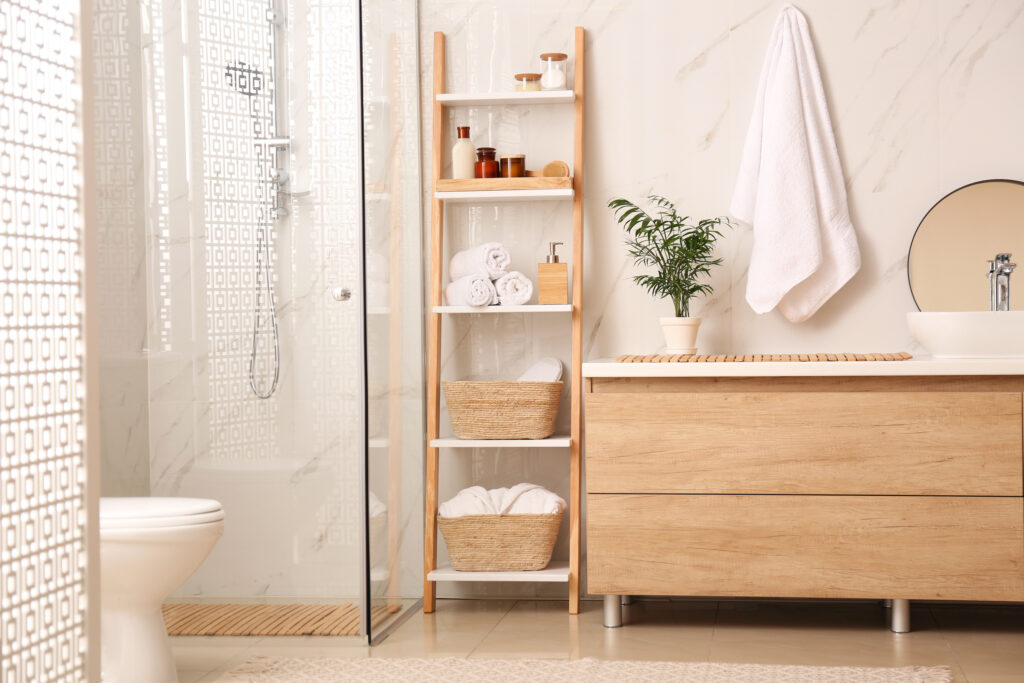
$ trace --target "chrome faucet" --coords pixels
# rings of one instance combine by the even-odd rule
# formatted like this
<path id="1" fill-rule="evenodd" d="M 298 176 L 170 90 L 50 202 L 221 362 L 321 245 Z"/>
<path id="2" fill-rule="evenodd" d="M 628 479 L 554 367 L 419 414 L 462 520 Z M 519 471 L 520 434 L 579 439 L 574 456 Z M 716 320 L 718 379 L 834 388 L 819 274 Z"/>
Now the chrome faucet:
<path id="1" fill-rule="evenodd" d="M 1016 263 L 1010 263 L 1011 253 L 998 253 L 993 260 L 988 261 L 989 267 L 988 277 L 990 284 L 990 311 L 1010 311 L 1010 276 L 1016 267 Z"/>

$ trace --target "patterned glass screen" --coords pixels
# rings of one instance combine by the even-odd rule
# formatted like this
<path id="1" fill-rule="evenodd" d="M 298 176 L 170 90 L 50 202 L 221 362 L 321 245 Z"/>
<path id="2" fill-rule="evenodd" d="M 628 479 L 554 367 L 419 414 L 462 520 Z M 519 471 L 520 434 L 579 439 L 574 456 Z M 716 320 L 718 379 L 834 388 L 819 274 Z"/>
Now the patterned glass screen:
<path id="1" fill-rule="evenodd" d="M 83 443 L 83 413 L 81 253 L 82 222 L 79 204 L 80 170 L 77 155 L 79 141 L 77 64 L 79 56 L 76 29 L 79 3 L 72 0 L 3 0 L 0 4 L 0 459 L 0 651 L 3 682 L 86 680 L 86 488 L 86 470 Z"/>

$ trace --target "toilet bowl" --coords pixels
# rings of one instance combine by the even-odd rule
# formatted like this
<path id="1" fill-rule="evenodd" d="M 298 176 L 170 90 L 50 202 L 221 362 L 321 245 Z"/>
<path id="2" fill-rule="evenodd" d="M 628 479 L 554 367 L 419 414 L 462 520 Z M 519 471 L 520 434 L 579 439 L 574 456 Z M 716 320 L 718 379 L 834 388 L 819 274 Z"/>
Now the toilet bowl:
<path id="1" fill-rule="evenodd" d="M 177 588 L 200 566 L 223 534 L 224 512 L 219 501 L 207 499 L 142 497 L 102 498 L 100 502 L 101 617 L 102 680 L 106 683 L 176 683 L 177 676 L 161 612 L 163 600 Z"/>

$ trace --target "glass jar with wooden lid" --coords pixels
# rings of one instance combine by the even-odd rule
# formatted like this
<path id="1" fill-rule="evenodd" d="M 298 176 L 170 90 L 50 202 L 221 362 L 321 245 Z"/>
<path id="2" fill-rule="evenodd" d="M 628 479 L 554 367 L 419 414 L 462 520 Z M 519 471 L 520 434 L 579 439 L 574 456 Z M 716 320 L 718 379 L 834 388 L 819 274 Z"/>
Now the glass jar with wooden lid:
<path id="1" fill-rule="evenodd" d="M 541 73 L 520 73 L 515 75 L 515 92 L 541 91 Z"/>
<path id="2" fill-rule="evenodd" d="M 541 86 L 543 90 L 562 90 L 567 88 L 567 55 L 564 53 L 544 53 L 540 55 L 541 63 Z"/>

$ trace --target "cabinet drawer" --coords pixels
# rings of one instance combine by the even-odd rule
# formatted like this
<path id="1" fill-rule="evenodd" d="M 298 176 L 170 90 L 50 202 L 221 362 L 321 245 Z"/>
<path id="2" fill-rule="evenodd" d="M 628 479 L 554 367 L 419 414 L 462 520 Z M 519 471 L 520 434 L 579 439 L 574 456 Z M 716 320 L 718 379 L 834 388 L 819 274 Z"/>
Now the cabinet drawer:
<path id="1" fill-rule="evenodd" d="M 587 393 L 586 398 L 586 455 L 588 493 L 747 493 L 1022 496 L 1022 394 L 1007 392 L 755 392 L 739 393 Z"/>
<path id="2" fill-rule="evenodd" d="M 649 495 L 588 494 L 587 500 L 588 590 L 600 594 L 856 598 L 1024 601 L 1024 505 L 1021 498 L 819 496 Z"/>

